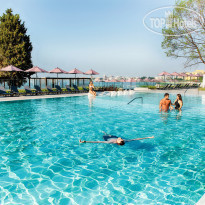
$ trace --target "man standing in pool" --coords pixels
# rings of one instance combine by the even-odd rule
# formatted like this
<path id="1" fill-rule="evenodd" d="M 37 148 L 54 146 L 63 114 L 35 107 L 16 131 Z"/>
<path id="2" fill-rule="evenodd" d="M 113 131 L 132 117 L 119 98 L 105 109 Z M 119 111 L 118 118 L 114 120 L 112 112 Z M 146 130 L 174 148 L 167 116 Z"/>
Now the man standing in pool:
<path id="1" fill-rule="evenodd" d="M 171 111 L 173 108 L 171 105 L 171 100 L 169 99 L 169 95 L 170 94 L 166 93 L 164 94 L 164 98 L 160 101 L 159 108 L 160 113 L 162 111 L 166 112 L 170 109 Z"/>
<path id="2" fill-rule="evenodd" d="M 110 135 L 107 135 L 105 132 L 105 135 L 103 137 L 105 141 L 81 141 L 81 139 L 78 141 L 81 143 L 99 143 L 112 144 L 123 145 L 126 143 L 124 142 L 129 142 L 133 141 L 146 139 L 153 138 L 154 138 L 154 136 L 150 137 L 140 138 L 128 140 L 125 140 L 119 137 L 114 136 Z"/>

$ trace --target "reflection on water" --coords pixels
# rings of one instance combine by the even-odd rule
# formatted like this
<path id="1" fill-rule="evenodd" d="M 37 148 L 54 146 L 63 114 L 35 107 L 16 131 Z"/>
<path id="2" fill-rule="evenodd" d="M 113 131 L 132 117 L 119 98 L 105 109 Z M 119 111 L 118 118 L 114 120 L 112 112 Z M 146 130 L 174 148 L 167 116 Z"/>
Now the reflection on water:
<path id="1" fill-rule="evenodd" d="M 93 103 L 96 97 L 97 96 L 94 96 L 90 94 L 88 94 L 89 104 L 90 107 L 93 107 Z"/>
<path id="2" fill-rule="evenodd" d="M 164 124 L 167 124 L 169 120 L 170 121 L 173 121 L 174 124 L 173 118 L 174 119 L 179 120 L 181 120 L 182 116 L 182 111 L 174 110 L 166 112 L 160 112 L 160 116 Z"/>

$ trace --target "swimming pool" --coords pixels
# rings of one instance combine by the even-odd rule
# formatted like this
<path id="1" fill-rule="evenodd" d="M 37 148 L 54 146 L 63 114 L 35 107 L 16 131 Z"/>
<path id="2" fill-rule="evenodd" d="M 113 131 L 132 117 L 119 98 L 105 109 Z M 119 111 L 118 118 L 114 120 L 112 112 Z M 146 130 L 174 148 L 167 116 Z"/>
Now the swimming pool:
<path id="1" fill-rule="evenodd" d="M 205 106 L 203 98 L 191 96 L 184 98 L 184 105 L 182 114 L 175 112 L 160 114 L 158 110 L 158 103 L 163 94 L 150 94 L 142 93 L 131 96 L 121 96 L 115 97 L 103 96 L 88 100 L 87 96 L 81 97 L 61 98 L 0 103 L 0 136 L 1 140 L 0 147 L 0 204 L 130 204 L 195 204 L 204 193 L 205 181 Z M 123 146 L 100 144 L 79 144 L 78 140 L 102 140 L 102 131 L 128 139 L 155 135 L 155 139 L 149 139 L 141 141 L 129 142 Z M 137 95 L 143 97 L 143 105 L 140 100 L 133 101 L 130 105 L 126 104 Z M 169 98 L 174 99 L 173 94 Z"/>

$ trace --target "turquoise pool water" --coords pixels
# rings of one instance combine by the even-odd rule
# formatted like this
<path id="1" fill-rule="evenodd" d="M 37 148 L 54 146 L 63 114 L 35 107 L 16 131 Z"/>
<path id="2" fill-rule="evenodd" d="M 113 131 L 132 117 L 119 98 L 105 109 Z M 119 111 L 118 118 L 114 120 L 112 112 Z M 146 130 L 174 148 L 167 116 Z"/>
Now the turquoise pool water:
<path id="1" fill-rule="evenodd" d="M 109 97 L 103 96 L 89 101 L 87 96 L 79 97 L 10 102 L 0 102 L 0 151 L 0 204 L 100 204 L 195 204 L 204 193 L 205 179 L 205 101 L 202 97 L 185 97 L 183 111 L 181 115 L 175 111 L 161 115 L 158 110 L 158 103 L 162 96 L 161 94 L 143 94 L 130 96 Z M 155 135 L 155 139 L 150 139 L 141 141 L 129 142 L 123 146 L 103 144 L 79 144 L 77 140 L 102 140 L 102 131 L 128 139 Z M 128 105 L 126 104 L 135 96 L 142 96 L 144 100 L 143 105 L 139 99 Z M 174 100 L 174 95 L 169 97 Z"/>

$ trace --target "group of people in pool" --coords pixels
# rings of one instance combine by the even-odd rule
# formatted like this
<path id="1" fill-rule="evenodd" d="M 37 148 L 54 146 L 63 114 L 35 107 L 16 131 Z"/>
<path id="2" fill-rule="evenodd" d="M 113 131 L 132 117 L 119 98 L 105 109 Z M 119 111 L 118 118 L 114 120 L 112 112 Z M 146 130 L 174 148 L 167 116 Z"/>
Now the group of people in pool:
<path id="1" fill-rule="evenodd" d="M 165 92 L 164 97 L 160 102 L 159 107 L 160 111 L 168 112 L 166 111 L 175 109 L 172 106 L 173 105 L 174 105 L 176 110 L 177 110 L 181 111 L 182 105 L 183 107 L 183 103 L 182 99 L 181 94 L 177 94 L 177 97 L 174 103 L 172 104 L 170 99 L 169 98 L 169 94 Z M 151 137 L 139 138 L 128 140 L 123 139 L 120 137 L 109 135 L 105 133 L 104 137 L 103 135 L 104 141 L 82 141 L 80 138 L 79 142 L 82 143 L 97 143 L 112 144 L 123 145 L 127 142 L 129 142 L 139 140 L 154 138 L 154 136 Z M 89 93 L 93 95 L 94 96 L 96 96 L 96 92 L 94 90 L 94 86 L 92 81 L 90 81 L 89 88 Z"/>
<path id="2" fill-rule="evenodd" d="M 175 101 L 174 102 L 173 104 L 169 98 L 169 94 L 167 93 L 165 93 L 164 96 L 164 98 L 160 101 L 159 106 L 159 110 L 162 111 L 166 112 L 170 110 L 173 110 L 174 109 L 172 105 L 176 106 L 175 107 L 175 110 L 181 111 L 182 105 L 183 107 L 183 102 L 181 94 L 177 94 L 177 97 Z"/>

